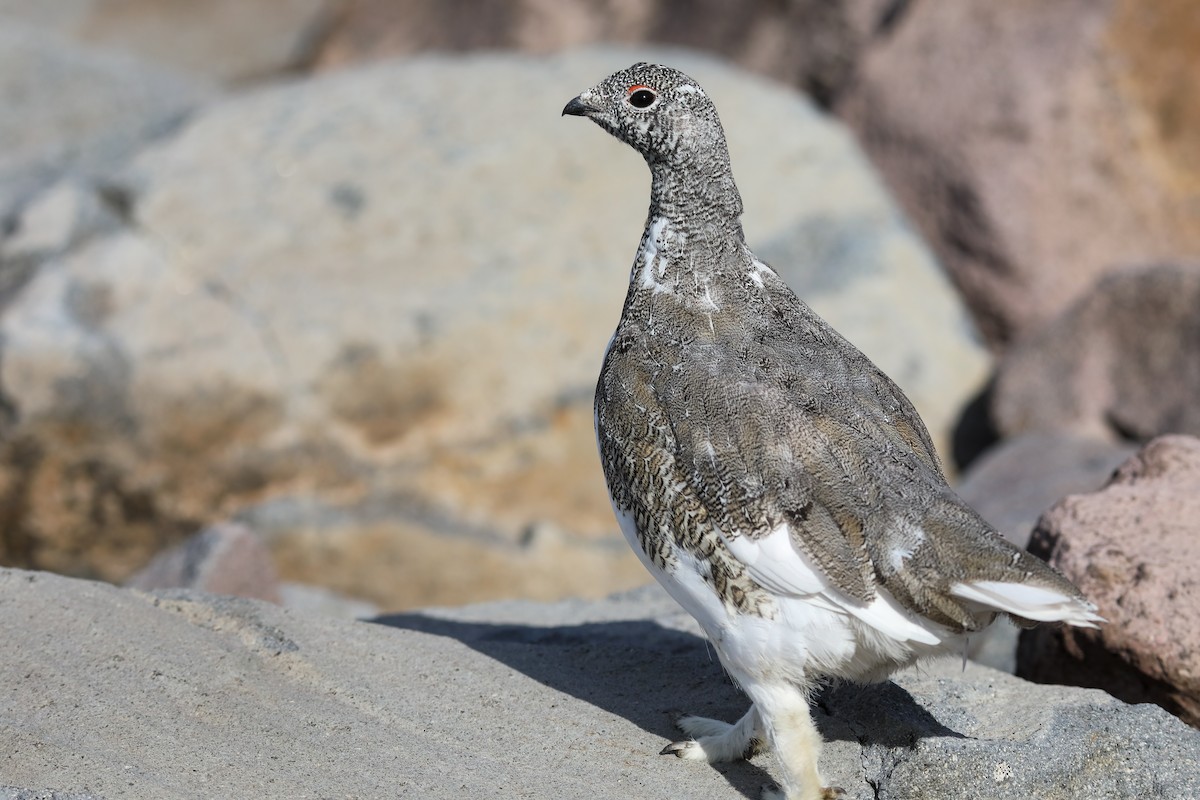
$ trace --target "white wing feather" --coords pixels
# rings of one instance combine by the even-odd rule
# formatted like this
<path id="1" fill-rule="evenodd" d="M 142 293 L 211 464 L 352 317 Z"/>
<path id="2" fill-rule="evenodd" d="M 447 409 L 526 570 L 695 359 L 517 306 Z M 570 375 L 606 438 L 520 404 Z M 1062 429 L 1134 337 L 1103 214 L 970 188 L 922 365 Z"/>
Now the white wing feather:
<path id="1" fill-rule="evenodd" d="M 789 527 L 783 523 L 765 537 L 753 538 L 742 536 L 731 538 L 722 537 L 731 553 L 744 564 L 756 582 L 773 592 L 784 595 L 807 596 L 823 593 L 828 587 L 828 583 L 796 549 L 791 541 Z"/>
<path id="2" fill-rule="evenodd" d="M 820 596 L 831 606 L 869 625 L 884 634 L 900 642 L 914 641 L 930 645 L 939 645 L 942 639 L 912 615 L 902 609 L 896 601 L 882 589 L 877 589 L 876 598 L 866 606 L 837 591 L 820 572 L 792 543 L 788 526 L 784 523 L 764 537 L 754 538 L 742 536 L 731 538 L 722 537 L 732 555 L 745 565 L 752 578 L 765 588 L 777 594 L 802 597 Z"/>

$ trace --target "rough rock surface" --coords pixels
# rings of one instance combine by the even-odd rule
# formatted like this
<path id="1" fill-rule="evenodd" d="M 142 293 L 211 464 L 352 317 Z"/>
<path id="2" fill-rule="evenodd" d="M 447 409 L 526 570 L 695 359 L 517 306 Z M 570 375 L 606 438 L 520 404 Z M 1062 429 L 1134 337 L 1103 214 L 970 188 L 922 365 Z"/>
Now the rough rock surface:
<path id="1" fill-rule="evenodd" d="M 1023 635 L 1019 656 L 1019 674 L 1036 680 L 1098 687 L 1131 702 L 1156 702 L 1192 724 L 1200 727 L 1200 578 L 1195 567 L 1200 561 L 1200 537 L 1196 536 L 1200 512 L 1200 439 L 1188 436 L 1166 436 L 1153 441 L 1120 468 L 1106 488 L 1092 494 L 1069 497 L 1045 515 L 1037 527 L 1031 548 L 1063 571 L 1096 604 L 1108 623 L 1095 632 L 1075 629 L 1041 629 Z"/>
<path id="2" fill-rule="evenodd" d="M 1071 431 L 1088 436 L 1145 441 L 1164 433 L 1200 434 L 1200 282 L 1200 270 L 1165 266 L 1123 273 L 1106 278 L 1057 319 L 1016 345 L 999 365 L 992 401 L 992 414 L 999 430 L 1006 436 L 1028 431 Z"/>
<path id="3" fill-rule="evenodd" d="M 313 50 L 331 20 L 335 2 L 317 0 L 113 0 L 0 0 L 0 27 L 18 23 L 46 30 L 91 46 L 123 52 L 179 70 L 225 82 L 254 79 L 301 67 L 313 58 Z"/>
<path id="4" fill-rule="evenodd" d="M 124 55 L 82 46 L 46 32 L 9 21 L 0 15 L 0 152 L 0 237 L 8 235 L 13 224 L 8 220 L 30 196 L 68 172 L 104 173 L 147 142 L 168 132 L 187 111 L 213 94 L 204 82 Z"/>
<path id="5" fill-rule="evenodd" d="M 1200 61 L 1193 56 L 1200 41 L 1200 21 L 1193 0 L 1025 3 L 967 0 L 953 3 L 900 3 L 901 15 L 861 58 L 854 85 L 837 105 L 837 111 L 853 125 L 908 211 L 965 293 L 987 338 L 994 343 L 1012 340 L 1050 320 L 1103 275 L 1125 267 L 1169 261 L 1200 261 L 1200 122 Z"/>
<path id="6" fill-rule="evenodd" d="M 47 790 L 23 789 L 18 787 L 0 786 L 0 800 L 104 800 L 89 793 L 62 792 L 53 790 Z"/>
<path id="7" fill-rule="evenodd" d="M 747 208 L 747 236 L 761 251 L 787 254 L 786 275 L 811 281 L 812 304 L 901 383 L 943 445 L 959 409 L 984 378 L 988 363 L 949 284 L 901 219 L 848 134 L 793 92 L 692 54 L 600 50 L 547 59 L 495 55 L 396 62 L 230 98 L 197 114 L 177 136 L 143 155 L 108 193 L 124 223 L 38 263 L 35 275 L 0 321 L 0 391 L 12 422 L 0 449 L 0 561 L 120 581 L 159 549 L 217 519 L 241 518 L 269 537 L 283 576 L 363 596 L 387 608 L 520 594 L 542 598 L 630 587 L 646 576 L 617 536 L 595 454 L 590 401 L 601 354 L 617 318 L 647 202 L 645 164 L 601 132 L 558 117 L 567 98 L 638 56 L 666 59 L 696 73 L 722 107 Z M 50 201 L 29 206 L 53 222 Z"/>
<path id="8" fill-rule="evenodd" d="M 1135 452 L 1136 447 L 1064 434 L 1030 433 L 1000 442 L 973 463 L 956 486 L 958 494 L 1010 541 L 1025 548 L 1032 532 L 1042 514 L 1067 495 L 1096 490 L 1106 483 L 1116 468 Z M 974 661 L 1011 673 L 1015 671 L 1019 629 L 1006 620 L 1000 620 L 983 633 L 970 639 L 969 654 Z"/>
<path id="9" fill-rule="evenodd" d="M 269 551 L 252 531 L 243 525 L 226 523 L 215 525 L 189 538 L 181 544 L 159 554 L 146 566 L 129 578 L 125 586 L 143 590 L 183 588 L 215 594 L 253 598 L 279 603 L 281 598 L 278 574 Z"/>
<path id="10" fill-rule="evenodd" d="M 671 715 L 677 708 L 732 719 L 746 707 L 683 614 L 655 587 L 602 602 L 510 603 L 391 616 L 376 625 L 309 617 L 255 601 L 188 594 L 157 596 L 38 573 L 2 570 L 0 579 L 0 635 L 14 646 L 0 663 L 0 773 L 9 784 L 108 798 L 311 797 L 584 797 L 755 797 L 777 772 L 772 756 L 715 768 L 656 755 L 673 736 Z M 822 695 L 818 720 L 826 740 L 826 778 L 846 789 L 848 799 L 947 797 L 1038 800 L 1189 798 L 1200 795 L 1200 734 L 1153 705 L 1128 706 L 1099 691 L 1033 685 L 991 670 L 951 662 L 901 674 L 895 682 L 867 688 L 845 687 Z"/>

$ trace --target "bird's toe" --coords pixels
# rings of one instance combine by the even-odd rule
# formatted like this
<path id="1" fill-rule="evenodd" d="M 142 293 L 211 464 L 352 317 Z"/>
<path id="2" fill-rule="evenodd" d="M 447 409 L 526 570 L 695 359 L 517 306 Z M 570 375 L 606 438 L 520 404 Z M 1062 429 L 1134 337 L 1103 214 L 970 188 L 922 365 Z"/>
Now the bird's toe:
<path id="1" fill-rule="evenodd" d="M 701 744 L 694 740 L 685 740 L 671 743 L 665 747 L 660 751 L 660 755 L 673 755 L 681 759 L 690 760 L 709 761 L 708 755 Z"/>

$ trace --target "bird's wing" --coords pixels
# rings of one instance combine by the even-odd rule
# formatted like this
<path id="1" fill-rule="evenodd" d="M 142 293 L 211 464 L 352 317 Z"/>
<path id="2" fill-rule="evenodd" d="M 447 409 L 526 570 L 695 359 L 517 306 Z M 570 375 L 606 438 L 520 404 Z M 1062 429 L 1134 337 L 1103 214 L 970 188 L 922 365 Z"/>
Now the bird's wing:
<path id="1" fill-rule="evenodd" d="M 795 396 L 761 381 L 742 380 L 691 392 L 696 413 L 678 416 L 673 424 L 680 464 L 691 471 L 691 483 L 727 547 L 759 584 L 782 595 L 815 596 L 898 640 L 937 644 L 940 640 L 930 621 L 953 630 L 977 630 L 998 611 L 1031 620 L 1059 619 L 1083 626 L 1099 620 L 1071 584 L 1040 561 L 1005 541 L 955 495 L 922 456 L 896 439 L 894 427 L 875 417 L 826 409 L 819 403 L 797 407 Z"/>
<path id="2" fill-rule="evenodd" d="M 832 427 L 832 418 L 814 409 L 797 409 L 790 397 L 767 384 L 748 380 L 694 387 L 689 393 L 690 413 L 673 415 L 673 428 L 681 465 L 691 472 L 691 483 L 729 550 L 759 584 L 781 595 L 817 596 L 898 639 L 936 643 L 936 639 L 909 610 L 875 589 L 876 571 L 868 544 L 868 525 L 882 513 L 882 499 L 869 483 L 852 478 L 862 472 L 861 458 L 874 456 L 847 444 L 847 437 Z"/>

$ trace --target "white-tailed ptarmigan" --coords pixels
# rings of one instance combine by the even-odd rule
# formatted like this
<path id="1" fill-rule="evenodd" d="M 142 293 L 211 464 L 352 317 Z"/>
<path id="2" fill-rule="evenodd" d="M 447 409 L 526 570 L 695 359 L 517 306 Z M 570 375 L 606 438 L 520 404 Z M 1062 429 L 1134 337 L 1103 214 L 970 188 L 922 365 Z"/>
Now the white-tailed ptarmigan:
<path id="1" fill-rule="evenodd" d="M 697 82 L 672 68 L 640 63 L 607 78 L 569 102 L 562 114 L 587 117 L 643 155 L 652 173 L 650 207 L 619 324 L 605 354 L 595 399 L 596 430 L 606 484 L 623 533 L 646 567 L 705 630 L 727 671 L 753 702 L 737 724 L 686 716 L 678 724 L 691 738 L 670 745 L 662 752 L 714 762 L 746 757 L 765 740 L 779 756 L 786 800 L 819 800 L 839 795 L 825 786 L 817 769 L 821 739 L 809 715 L 808 696 L 823 678 L 876 681 L 924 656 L 962 650 L 962 638 L 1006 614 L 1021 623 L 1059 621 L 1092 628 L 1102 619 L 1074 586 L 1044 563 L 1008 543 L 949 489 L 927 431 L 911 403 L 893 382 L 791 292 L 777 273 L 747 248 L 740 223 L 742 208 L 716 107 Z"/>

